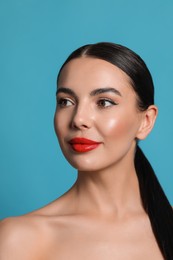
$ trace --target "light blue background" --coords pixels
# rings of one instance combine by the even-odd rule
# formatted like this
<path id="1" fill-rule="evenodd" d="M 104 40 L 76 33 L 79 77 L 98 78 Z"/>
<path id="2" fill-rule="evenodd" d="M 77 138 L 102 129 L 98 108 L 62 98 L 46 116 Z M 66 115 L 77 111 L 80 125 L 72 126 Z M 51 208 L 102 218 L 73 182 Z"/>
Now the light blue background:
<path id="1" fill-rule="evenodd" d="M 111 41 L 125 45 L 137 52 L 146 62 L 153 76 L 156 92 L 156 103 L 159 107 L 159 116 L 153 132 L 141 145 L 152 164 L 163 187 L 171 203 L 173 204 L 173 158 L 172 154 L 173 140 L 173 104 L 172 100 L 173 94 L 173 67 L 172 63 L 173 55 L 173 2 L 169 0 L 118 0 L 78 0 L 74 1 L 66 0 L 62 1 L 54 0 L 0 0 L 0 25 L 1 29 L 0 40 L 0 218 L 22 214 L 42 206 L 55 199 L 67 190 L 72 185 L 76 178 L 76 171 L 67 164 L 59 149 L 53 127 L 53 120 L 55 105 L 56 75 L 62 63 L 70 52 L 81 45 L 101 41 Z"/>

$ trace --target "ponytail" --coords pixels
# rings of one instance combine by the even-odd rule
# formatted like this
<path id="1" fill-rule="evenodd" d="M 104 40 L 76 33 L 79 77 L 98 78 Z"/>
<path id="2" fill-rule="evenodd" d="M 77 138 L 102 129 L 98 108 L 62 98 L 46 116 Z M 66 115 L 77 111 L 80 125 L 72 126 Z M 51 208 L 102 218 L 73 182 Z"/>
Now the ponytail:
<path id="1" fill-rule="evenodd" d="M 137 146 L 135 158 L 135 166 L 139 183 L 141 197 L 144 209 L 148 215 L 150 220 L 153 232 L 157 241 L 159 247 L 162 253 L 165 260 L 173 260 L 173 211 L 171 206 L 163 191 L 155 174 L 149 162 L 140 148 Z"/>

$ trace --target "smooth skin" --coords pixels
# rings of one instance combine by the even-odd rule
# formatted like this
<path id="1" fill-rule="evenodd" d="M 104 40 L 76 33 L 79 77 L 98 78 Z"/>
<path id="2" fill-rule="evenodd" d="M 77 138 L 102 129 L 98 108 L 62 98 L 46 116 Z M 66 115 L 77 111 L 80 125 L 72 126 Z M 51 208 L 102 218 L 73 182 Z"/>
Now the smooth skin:
<path id="1" fill-rule="evenodd" d="M 148 259 L 157 260 L 163 259 L 152 231 L 150 221 L 141 204 L 138 182 L 134 165 L 134 159 L 136 140 L 144 140 L 153 128 L 157 114 L 157 107 L 153 105 L 143 112 L 139 111 L 137 105 L 137 97 L 131 86 L 129 77 L 117 67 L 103 60 L 87 57 L 82 57 L 70 61 L 63 69 L 60 76 L 57 97 L 57 106 L 55 114 L 55 130 L 62 150 L 66 158 L 78 171 L 77 181 L 71 189 L 61 197 L 45 207 L 24 216 L 6 219 L 1 222 L 0 231 L 0 260 L 42 260 L 46 259 L 53 260 L 57 259 L 64 260 L 79 260 L 83 259 L 90 260 L 144 260 Z M 101 143 L 97 148 L 88 152 L 80 153 L 74 151 L 67 141 L 75 137 L 84 137 Z"/>

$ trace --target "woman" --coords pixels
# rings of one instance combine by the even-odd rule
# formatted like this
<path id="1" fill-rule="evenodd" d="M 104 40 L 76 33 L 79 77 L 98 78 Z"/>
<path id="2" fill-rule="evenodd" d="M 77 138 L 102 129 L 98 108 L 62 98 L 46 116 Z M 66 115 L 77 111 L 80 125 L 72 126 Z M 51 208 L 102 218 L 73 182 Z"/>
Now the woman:
<path id="1" fill-rule="evenodd" d="M 21 259 L 73 259 L 108 260 L 131 259 L 135 260 L 150 259 L 155 260 L 166 259 L 173 260 L 173 214 L 172 209 L 161 188 L 149 163 L 138 145 L 138 141 L 146 138 L 153 128 L 157 114 L 157 108 L 154 104 L 154 89 L 151 75 L 142 59 L 132 51 L 125 47 L 110 43 L 98 43 L 84 46 L 73 52 L 65 62 L 60 70 L 57 81 L 57 105 L 54 123 L 57 136 L 62 150 L 66 158 L 78 171 L 77 181 L 69 191 L 60 198 L 43 208 L 21 217 L 7 219 L 1 222 L 0 243 L 0 260 Z"/>

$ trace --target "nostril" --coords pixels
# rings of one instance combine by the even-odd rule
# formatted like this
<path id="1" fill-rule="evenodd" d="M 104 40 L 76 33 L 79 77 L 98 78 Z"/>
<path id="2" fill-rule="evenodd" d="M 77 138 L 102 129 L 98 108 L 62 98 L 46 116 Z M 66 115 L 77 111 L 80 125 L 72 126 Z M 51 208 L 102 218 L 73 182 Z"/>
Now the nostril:
<path id="1" fill-rule="evenodd" d="M 82 123 L 72 121 L 74 122 L 71 123 L 71 127 L 74 129 L 86 129 L 90 127 L 88 126 L 87 125 Z"/>

